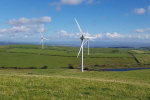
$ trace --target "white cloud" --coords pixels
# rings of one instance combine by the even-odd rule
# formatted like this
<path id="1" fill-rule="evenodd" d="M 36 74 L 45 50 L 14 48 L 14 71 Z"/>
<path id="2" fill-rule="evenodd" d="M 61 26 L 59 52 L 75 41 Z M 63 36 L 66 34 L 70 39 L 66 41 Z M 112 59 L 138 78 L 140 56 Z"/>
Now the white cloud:
<path id="1" fill-rule="evenodd" d="M 144 34 L 146 35 L 140 34 L 135 34 L 123 35 L 119 34 L 116 32 L 112 33 L 112 34 L 108 32 L 103 34 L 102 33 L 94 34 L 84 33 L 83 32 L 84 36 L 96 37 L 96 40 L 100 40 L 105 39 L 112 40 L 116 39 L 114 40 L 121 39 L 125 39 L 123 40 L 130 39 L 150 39 L 150 34 Z M 74 40 L 72 39 L 80 39 L 81 35 L 80 33 L 69 33 L 66 31 L 62 30 L 60 31 L 59 31 L 56 37 L 58 38 L 56 39 L 62 39 L 63 38 L 70 39 Z"/>
<path id="2" fill-rule="evenodd" d="M 61 30 L 57 33 L 57 37 L 59 37 L 63 38 L 61 37 L 66 38 L 80 38 L 81 37 L 81 33 L 67 33 L 66 31 L 62 30 Z M 88 37 L 92 35 L 88 33 L 83 33 L 85 37 Z"/>
<path id="3" fill-rule="evenodd" d="M 122 38 L 123 36 L 122 35 L 115 32 L 113 34 L 107 33 L 105 34 L 106 38 Z"/>
<path id="4" fill-rule="evenodd" d="M 98 34 L 92 35 L 97 38 L 102 38 L 103 36 L 104 35 L 100 33 Z"/>
<path id="5" fill-rule="evenodd" d="M 148 11 L 150 14 L 150 6 L 148 6 Z"/>
<path id="6" fill-rule="evenodd" d="M 150 39 L 150 35 L 148 34 L 146 35 L 139 35 L 135 36 L 137 35 L 133 36 L 133 38 L 140 39 Z"/>
<path id="7" fill-rule="evenodd" d="M 93 0 L 87 0 L 86 3 L 87 4 L 91 4 L 95 1 Z"/>
<path id="8" fill-rule="evenodd" d="M 150 31 L 150 28 L 146 28 L 148 29 L 145 29 L 145 31 Z"/>
<path id="9" fill-rule="evenodd" d="M 41 31 L 41 33 L 46 31 L 48 29 L 45 29 L 43 24 L 39 25 L 33 25 L 21 26 L 17 26 L 16 28 L 16 26 L 9 29 L 0 29 L 0 34 L 11 34 L 22 33 L 29 32 L 40 33 Z M 31 35 L 32 34 L 33 36 L 33 33 L 28 34 L 26 35 Z"/>
<path id="10" fill-rule="evenodd" d="M 21 18 L 17 20 L 15 19 L 9 21 L 8 24 L 16 26 L 19 26 L 25 24 L 35 24 L 46 23 L 51 22 L 51 17 L 47 16 L 46 16 L 44 17 L 43 17 L 39 19 L 36 18 L 28 19 L 24 17 Z"/>
<path id="11" fill-rule="evenodd" d="M 119 38 L 123 38 L 124 36 L 115 32 L 112 34 L 111 34 L 107 32 L 108 33 L 103 34 L 99 33 L 100 34 L 94 34 L 92 35 L 88 33 L 83 33 L 86 38 L 87 35 L 87 37 L 91 36 L 89 37 L 103 38 L 112 38 L 110 39 Z M 66 31 L 62 30 L 58 32 L 57 37 L 64 38 L 80 38 L 81 36 L 81 34 L 79 33 L 67 33 Z"/>
<path id="12" fill-rule="evenodd" d="M 136 9 L 135 8 L 134 13 L 140 14 L 144 14 L 145 13 L 145 9 L 143 8 L 138 8 L 140 9 Z"/>
<path id="13" fill-rule="evenodd" d="M 134 32 L 139 33 L 143 33 L 149 31 L 150 31 L 150 28 L 146 28 L 148 29 L 138 29 L 134 30 Z"/>
<path id="14" fill-rule="evenodd" d="M 0 29 L 0 34 L 13 34 L 21 32 L 25 32 L 29 31 L 29 27 L 28 29 L 26 26 L 23 26 L 19 27 L 15 27 L 8 29 Z"/>
<path id="15" fill-rule="evenodd" d="M 100 3 L 100 1 L 96 1 L 94 2 L 94 0 L 60 0 L 59 2 L 55 2 L 48 4 L 51 6 L 57 6 L 56 9 L 58 11 L 62 10 L 61 9 L 61 6 L 64 5 L 78 5 L 84 2 L 86 3 L 84 4 L 90 4 L 95 3 L 96 4 Z"/>
<path id="16" fill-rule="evenodd" d="M 25 33 L 27 35 L 36 35 L 33 33 L 37 33 L 44 32 L 48 29 L 44 28 L 45 27 L 44 23 L 52 22 L 51 21 L 51 17 L 44 16 L 46 17 L 38 18 L 40 19 L 34 18 L 28 19 L 24 17 L 21 18 L 17 20 L 15 19 L 9 21 L 8 24 L 13 25 L 13 27 L 8 29 L 0 29 L 0 34 L 9 34 L 13 35 L 14 38 L 14 34 L 19 34 L 17 33 L 21 34 L 19 33 Z"/>
<path id="17" fill-rule="evenodd" d="M 62 30 L 57 33 L 57 37 L 66 38 L 72 38 L 70 37 L 75 38 L 75 34 L 74 33 L 68 34 L 66 31 Z"/>
<path id="18" fill-rule="evenodd" d="M 84 1 L 86 0 L 60 0 L 61 4 L 73 5 L 77 5 L 83 2 Z"/>
<path id="19" fill-rule="evenodd" d="M 34 24 L 32 25 L 28 25 L 25 27 L 30 28 L 42 28 L 46 25 L 42 24 Z"/>
<path id="20" fill-rule="evenodd" d="M 48 29 L 42 28 L 38 28 L 40 29 L 35 30 L 35 32 L 40 33 L 42 33 L 46 31 Z"/>
<path id="21" fill-rule="evenodd" d="M 90 37 L 91 35 L 87 32 L 88 33 L 83 33 L 85 37 Z"/>
<path id="22" fill-rule="evenodd" d="M 62 5 L 77 5 L 83 2 L 84 1 L 86 0 L 60 0 L 59 2 L 55 2 L 48 4 L 51 6 L 59 6 L 60 7 Z"/>
<path id="23" fill-rule="evenodd" d="M 144 32 L 144 29 L 137 29 L 133 32 L 142 33 Z"/>

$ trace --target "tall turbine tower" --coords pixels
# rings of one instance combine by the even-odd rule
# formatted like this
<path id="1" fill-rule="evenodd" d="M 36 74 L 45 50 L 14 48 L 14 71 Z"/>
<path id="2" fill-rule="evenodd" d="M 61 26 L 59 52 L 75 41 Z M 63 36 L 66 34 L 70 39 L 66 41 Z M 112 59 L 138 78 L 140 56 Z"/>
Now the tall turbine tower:
<path id="1" fill-rule="evenodd" d="M 85 37 L 84 36 L 80 27 L 76 19 L 75 20 L 77 24 L 81 34 L 81 39 L 80 37 L 81 41 L 81 46 L 77 56 L 77 59 L 80 53 L 81 50 L 81 72 L 83 72 L 83 49 L 84 39 L 88 39 Z"/>
<path id="2" fill-rule="evenodd" d="M 50 40 L 45 38 L 44 38 L 42 34 L 41 32 L 41 35 L 42 39 L 41 42 L 39 44 L 42 42 L 42 50 L 43 48 L 43 40 L 45 39 L 46 40 Z"/>

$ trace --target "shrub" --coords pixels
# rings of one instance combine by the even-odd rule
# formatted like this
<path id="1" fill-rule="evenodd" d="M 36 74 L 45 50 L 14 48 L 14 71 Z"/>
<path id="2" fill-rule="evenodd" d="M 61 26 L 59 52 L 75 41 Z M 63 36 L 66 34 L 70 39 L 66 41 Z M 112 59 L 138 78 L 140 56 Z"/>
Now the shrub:
<path id="1" fill-rule="evenodd" d="M 98 67 L 98 65 L 96 64 L 93 66 Z"/>
<path id="2" fill-rule="evenodd" d="M 111 53 L 118 53 L 120 51 L 118 50 L 112 50 Z"/>
<path id="3" fill-rule="evenodd" d="M 3 66 L 1 67 L 4 69 L 7 67 Z"/>
<path id="4" fill-rule="evenodd" d="M 35 66 L 31 67 L 29 68 L 31 69 L 37 69 L 37 67 Z"/>
<path id="5" fill-rule="evenodd" d="M 85 67 L 84 70 L 89 70 L 89 68 L 87 67 Z"/>
<path id="6" fill-rule="evenodd" d="M 68 64 L 69 69 L 74 69 L 74 66 L 72 64 Z"/>
<path id="7" fill-rule="evenodd" d="M 41 68 L 43 69 L 47 69 L 48 67 L 49 66 L 45 65 Z"/>

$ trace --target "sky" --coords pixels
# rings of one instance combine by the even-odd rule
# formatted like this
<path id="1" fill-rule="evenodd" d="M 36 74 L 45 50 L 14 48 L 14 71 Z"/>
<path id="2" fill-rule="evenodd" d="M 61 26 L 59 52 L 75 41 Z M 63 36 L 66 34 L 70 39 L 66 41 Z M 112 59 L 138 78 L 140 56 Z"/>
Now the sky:
<path id="1" fill-rule="evenodd" d="M 131 41 L 142 42 L 150 42 L 150 0 L 12 0 L 1 0 L 0 3 L 0 41 L 7 42 L 41 42 L 41 37 L 40 33 L 42 33 L 45 38 L 49 39 L 49 42 L 54 41 L 80 41 L 81 34 L 77 25 L 74 18 L 76 18 L 81 28 L 84 35 L 87 36 L 96 37 L 96 41 L 110 41 L 126 41 L 133 42 Z"/>

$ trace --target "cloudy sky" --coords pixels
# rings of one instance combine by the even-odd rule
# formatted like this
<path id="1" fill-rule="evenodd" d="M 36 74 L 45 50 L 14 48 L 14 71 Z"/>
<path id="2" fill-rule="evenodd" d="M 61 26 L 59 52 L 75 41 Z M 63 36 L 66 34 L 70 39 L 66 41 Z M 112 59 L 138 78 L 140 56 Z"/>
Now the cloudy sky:
<path id="1" fill-rule="evenodd" d="M 6 41 L 4 42 L 15 41 L 17 42 L 22 41 L 33 41 L 40 42 L 41 37 L 40 32 L 42 33 L 44 37 L 50 39 L 50 41 L 63 41 L 80 40 L 80 33 L 76 23 L 74 18 L 76 18 L 85 36 L 92 36 L 97 37 L 96 41 L 131 41 L 146 42 L 150 42 L 150 0 L 12 0 L 1 0 L 0 5 L 1 9 L 0 10 L 1 14 L 0 15 L 0 41 Z"/>

